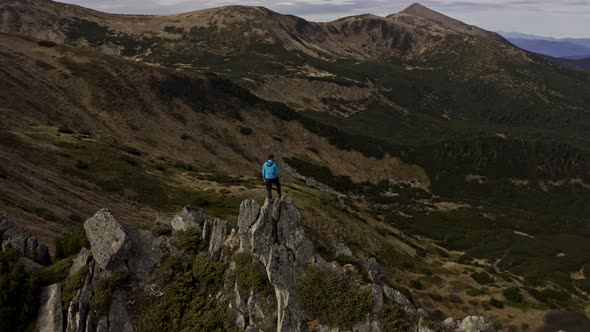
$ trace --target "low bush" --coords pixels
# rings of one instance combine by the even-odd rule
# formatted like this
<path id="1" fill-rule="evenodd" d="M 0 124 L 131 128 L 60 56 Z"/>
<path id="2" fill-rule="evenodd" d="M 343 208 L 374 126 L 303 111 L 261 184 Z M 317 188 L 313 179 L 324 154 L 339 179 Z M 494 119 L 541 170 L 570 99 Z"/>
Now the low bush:
<path id="1" fill-rule="evenodd" d="M 61 259 L 73 256 L 78 254 L 82 248 L 90 248 L 90 245 L 85 233 L 84 229 L 80 228 L 67 233 L 66 233 L 60 237 L 56 240 L 56 251 L 55 256 L 57 259 Z"/>
<path id="2" fill-rule="evenodd" d="M 526 290 L 530 295 L 538 301 L 551 305 L 553 307 L 557 307 L 564 304 L 570 299 L 570 295 L 567 293 L 562 291 L 549 288 L 543 289 L 541 290 L 530 288 Z"/>
<path id="3" fill-rule="evenodd" d="M 201 248 L 203 244 L 202 241 L 202 234 L 200 230 L 196 228 L 191 228 L 186 231 L 180 231 L 176 233 L 176 239 L 175 243 L 177 247 L 183 250 L 188 253 L 197 253 Z"/>
<path id="4" fill-rule="evenodd" d="M 339 254 L 335 259 L 336 262 L 341 265 L 345 265 L 350 264 L 354 265 L 356 262 L 353 257 L 347 255 Z"/>
<path id="5" fill-rule="evenodd" d="M 395 302 L 386 302 L 378 314 L 382 317 L 383 327 L 383 331 L 411 331 L 414 327 L 414 323 L 412 319 L 408 313 Z"/>
<path id="6" fill-rule="evenodd" d="M 62 126 L 58 128 L 58 133 L 69 134 L 73 134 L 74 132 L 75 131 L 67 126 Z"/>
<path id="7" fill-rule="evenodd" d="M 500 309 L 504 308 L 504 304 L 503 302 L 492 297 L 488 302 L 489 305 L 496 308 Z"/>
<path id="8" fill-rule="evenodd" d="M 156 236 L 166 236 L 172 234 L 173 230 L 173 229 L 170 225 L 166 225 L 158 224 L 160 225 L 156 225 L 152 230 L 152 234 Z"/>
<path id="9" fill-rule="evenodd" d="M 24 331 L 31 319 L 36 309 L 37 301 L 35 297 L 35 291 L 37 287 L 37 283 L 25 269 L 23 265 L 18 262 L 20 255 L 18 251 L 12 249 L 4 252 L 0 252 L 0 331 Z"/>
<path id="10" fill-rule="evenodd" d="M 488 292 L 489 291 L 485 288 L 469 288 L 466 293 L 471 296 L 475 296 L 474 297 L 487 294 Z"/>
<path id="11" fill-rule="evenodd" d="M 233 256 L 233 260 L 235 263 L 235 274 L 237 283 L 241 290 L 247 295 L 250 291 L 259 292 L 267 294 L 271 294 L 273 289 L 269 282 L 263 266 L 260 262 L 254 261 L 252 255 L 245 253 L 239 253 Z"/>
<path id="12" fill-rule="evenodd" d="M 52 48 L 56 46 L 57 44 L 55 42 L 47 40 L 41 40 L 37 42 L 38 45 L 43 47 Z"/>
<path id="13" fill-rule="evenodd" d="M 252 134 L 253 130 L 251 128 L 240 126 L 239 129 L 241 134 L 245 136 L 248 136 Z"/>
<path id="14" fill-rule="evenodd" d="M 414 289 L 417 290 L 424 290 L 425 288 L 425 286 L 418 280 L 414 279 L 410 281 L 409 286 Z"/>
<path id="15" fill-rule="evenodd" d="M 161 288 L 163 296 L 143 310 L 138 320 L 137 330 L 141 332 L 212 331 L 231 331 L 227 314 L 223 306 L 219 305 L 214 297 L 220 286 L 227 266 L 221 262 L 213 262 L 207 254 L 201 253 L 192 260 L 185 256 L 174 256 L 167 258 L 155 272 L 154 277 L 156 285 Z"/>
<path id="16" fill-rule="evenodd" d="M 517 303 L 523 303 L 524 301 L 524 297 L 519 288 L 515 287 L 511 287 L 511 288 L 504 289 L 502 293 L 505 298 L 510 301 Z"/>
<path id="17" fill-rule="evenodd" d="M 97 315 L 99 317 L 107 313 L 112 300 L 112 296 L 114 291 L 118 288 L 124 286 L 130 279 L 130 274 L 125 272 L 119 272 L 115 273 L 109 277 L 99 280 L 96 285 L 94 291 L 94 295 L 90 303 L 90 307 Z"/>
<path id="18" fill-rule="evenodd" d="M 75 274 L 65 279 L 62 290 L 61 297 L 64 307 L 66 307 L 72 301 L 75 296 L 75 292 L 83 287 L 84 283 L 89 272 L 89 268 L 87 264 L 79 271 Z"/>
<path id="19" fill-rule="evenodd" d="M 359 289 L 351 285 L 350 277 L 338 275 L 328 271 L 322 271 L 318 269 L 311 269 L 302 281 L 300 285 L 300 292 L 304 308 L 314 317 L 320 320 L 321 323 L 336 327 L 349 327 L 362 319 L 372 306 L 373 300 L 370 289 Z"/>
<path id="20" fill-rule="evenodd" d="M 36 279 L 40 286 L 46 286 L 54 284 L 62 281 L 68 277 L 70 267 L 71 267 L 73 259 L 71 258 L 66 258 L 57 261 L 45 268 L 39 271 L 34 273 Z"/>
<path id="21" fill-rule="evenodd" d="M 481 271 L 483 272 L 474 272 L 470 274 L 471 278 L 477 282 L 479 284 L 484 285 L 493 283 L 495 281 L 493 277 L 489 274 L 487 272 Z"/>

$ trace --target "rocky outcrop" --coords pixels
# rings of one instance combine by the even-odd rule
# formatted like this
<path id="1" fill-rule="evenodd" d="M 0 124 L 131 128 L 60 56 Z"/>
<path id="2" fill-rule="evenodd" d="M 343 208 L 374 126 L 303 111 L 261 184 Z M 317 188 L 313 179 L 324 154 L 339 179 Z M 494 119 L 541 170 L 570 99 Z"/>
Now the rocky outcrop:
<path id="1" fill-rule="evenodd" d="M 246 201 L 241 204 L 238 222 L 238 234 L 240 239 L 239 250 L 243 252 L 249 252 L 264 264 L 270 282 L 274 288 L 277 304 L 277 331 L 307 331 L 306 321 L 310 318 L 301 305 L 297 288 L 300 280 L 302 279 L 311 263 L 315 263 L 315 255 L 311 241 L 305 236 L 300 214 L 286 195 L 274 202 L 267 200 L 263 206 L 258 209 L 259 204 L 254 201 Z"/>
<path id="2" fill-rule="evenodd" d="M 151 231 L 122 226 L 108 210 L 102 209 L 84 223 L 84 227 L 91 246 L 90 250 L 82 249 L 70 268 L 70 276 L 78 272 L 87 265 L 89 272 L 84 281 L 82 288 L 76 291 L 74 299 L 70 302 L 67 313 L 67 319 L 66 332 L 118 331 L 133 332 L 135 328 L 127 311 L 127 306 L 129 302 L 127 291 L 114 290 L 108 310 L 106 315 L 99 317 L 91 309 L 90 304 L 95 294 L 97 284 L 102 279 L 107 278 L 117 272 L 131 273 L 136 281 L 148 280 L 155 266 L 160 263 L 164 255 L 169 249 L 169 243 L 165 238 L 154 236 Z"/>
<path id="3" fill-rule="evenodd" d="M 223 219 L 207 220 L 204 210 L 187 208 L 174 218 L 177 230 L 200 229 L 203 243 L 203 247 L 214 261 L 225 261 L 227 267 L 221 290 L 210 298 L 228 307 L 228 317 L 234 326 L 246 332 L 273 331 L 309 331 L 309 322 L 315 319 L 303 308 L 299 286 L 311 267 L 341 275 L 348 274 L 359 276 L 354 286 L 372 290 L 373 306 L 359 322 L 347 328 L 321 325 L 316 320 L 315 331 L 337 332 L 381 332 L 385 330 L 378 316 L 383 308 L 394 303 L 413 317 L 406 332 L 433 332 L 421 323 L 427 312 L 416 307 L 409 298 L 389 285 L 384 270 L 375 258 L 370 258 L 364 266 L 349 264 L 342 266 L 336 262 L 327 262 L 315 252 L 312 242 L 305 234 L 301 215 L 288 196 L 273 201 L 267 199 L 263 206 L 250 199 L 241 203 L 237 229 Z M 37 323 L 41 331 L 92 332 L 109 332 L 114 331 L 135 332 L 139 306 L 134 306 L 139 294 L 158 297 L 166 295 L 149 281 L 153 271 L 165 255 L 183 251 L 174 248 L 172 236 L 156 236 L 150 231 L 121 225 L 108 210 L 102 209 L 83 225 L 92 248 L 83 248 L 73 262 L 68 275 L 77 278 L 84 278 L 80 289 L 74 291 L 73 300 L 67 304 L 66 321 L 62 315 L 61 288 L 59 284 L 43 288 Z M 236 273 L 238 261 L 233 253 L 243 253 L 263 266 L 271 289 L 240 289 Z M 445 330 L 460 332 L 495 332 L 493 324 L 480 317 L 469 316 L 462 320 L 448 319 L 444 322 Z M 131 276 L 129 283 L 115 287 L 105 296 L 102 281 L 120 273 Z M 108 307 L 98 311 L 92 303 L 99 291 L 101 297 L 108 296 Z M 0 226 L 2 234 L 24 234 L 19 230 L 6 231 L 15 228 L 2 220 Z M 353 253 L 343 244 L 335 244 L 338 254 L 350 257 Z M 23 235 L 9 237 L 13 243 L 22 244 Z M 87 276 L 80 276 L 79 272 L 88 270 Z M 139 299 L 139 303 L 147 299 Z"/>
<path id="4" fill-rule="evenodd" d="M 144 277 L 148 277 L 154 268 L 162 259 L 165 253 L 170 252 L 170 246 L 166 238 L 154 236 L 150 230 L 142 230 L 129 227 L 125 227 L 125 231 L 129 239 L 129 244 L 130 248 L 126 256 L 121 257 L 126 263 L 127 271 L 135 275 Z"/>
<path id="5" fill-rule="evenodd" d="M 120 291 L 116 291 L 113 295 L 108 315 L 108 325 L 109 331 L 118 332 L 134 332 L 136 330 L 129 317 L 126 306 L 128 300 L 125 292 Z"/>
<path id="6" fill-rule="evenodd" d="M 192 228 L 197 228 L 201 229 L 207 220 L 207 216 L 206 211 L 202 209 L 196 208 L 185 207 L 181 212 L 170 221 L 170 224 L 175 231 L 186 231 Z"/>
<path id="7" fill-rule="evenodd" d="M 76 258 L 74 260 L 71 266 L 69 271 L 69 275 L 71 276 L 79 272 L 82 268 L 88 264 L 91 257 L 91 251 L 85 248 L 82 248 L 80 252 Z"/>
<path id="8" fill-rule="evenodd" d="M 457 320 L 451 317 L 446 319 L 443 323 L 444 326 L 452 330 L 459 332 L 496 332 L 496 330 L 493 323 L 485 320 L 485 318 L 478 316 L 468 316 L 462 320 Z"/>
<path id="9" fill-rule="evenodd" d="M 227 234 L 227 228 L 228 224 L 227 221 L 219 219 L 215 219 L 211 227 L 209 238 L 209 252 L 211 256 L 214 261 L 219 261 L 221 257 L 222 253 L 222 247 Z"/>
<path id="10" fill-rule="evenodd" d="M 46 245 L 39 243 L 36 237 L 27 230 L 11 222 L 6 217 L 0 217 L 0 240 L 2 252 L 12 248 L 19 250 L 22 256 L 43 265 L 48 265 L 51 261 L 48 248 Z"/>
<path id="11" fill-rule="evenodd" d="M 48 286 L 41 289 L 39 304 L 40 304 L 36 321 L 38 332 L 63 332 L 62 304 L 61 297 L 61 288 L 60 284 L 53 284 L 55 285 Z"/>
<path id="12" fill-rule="evenodd" d="M 93 260 L 88 264 L 89 272 L 86 277 L 82 288 L 76 291 L 75 295 L 72 301 L 70 302 L 67 313 L 67 319 L 66 332 L 76 332 L 95 331 L 86 327 L 89 322 L 90 302 L 92 298 L 94 290 L 94 285 L 96 281 L 96 271 L 95 267 L 97 266 L 96 262 Z"/>

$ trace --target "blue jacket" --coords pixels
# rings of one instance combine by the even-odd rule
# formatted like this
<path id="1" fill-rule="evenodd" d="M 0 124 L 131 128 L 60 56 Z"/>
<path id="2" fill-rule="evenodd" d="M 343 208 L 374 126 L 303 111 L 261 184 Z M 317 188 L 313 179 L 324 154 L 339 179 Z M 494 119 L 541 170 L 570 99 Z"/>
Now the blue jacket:
<path id="1" fill-rule="evenodd" d="M 267 161 L 267 162 L 263 164 L 262 169 L 262 174 L 263 178 L 267 180 L 279 178 L 280 176 L 280 172 L 278 166 L 274 161 L 270 160 Z"/>

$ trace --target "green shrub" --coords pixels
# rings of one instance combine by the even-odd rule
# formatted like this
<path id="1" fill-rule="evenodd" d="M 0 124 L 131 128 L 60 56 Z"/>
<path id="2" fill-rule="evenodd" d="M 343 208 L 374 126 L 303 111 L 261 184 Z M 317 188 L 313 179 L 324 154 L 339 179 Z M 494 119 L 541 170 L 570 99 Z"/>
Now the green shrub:
<path id="1" fill-rule="evenodd" d="M 158 224 L 152 229 L 152 234 L 156 236 L 166 236 L 172 234 L 173 230 L 173 229 L 170 225 L 166 225 Z"/>
<path id="2" fill-rule="evenodd" d="M 41 40 L 37 42 L 38 45 L 43 47 L 52 48 L 56 46 L 57 44 L 55 42 L 47 40 Z"/>
<path id="3" fill-rule="evenodd" d="M 55 258 L 60 259 L 76 255 L 79 253 L 82 248 L 90 248 L 90 245 L 85 233 L 84 229 L 81 228 L 67 233 L 63 235 L 56 240 L 56 251 Z"/>
<path id="4" fill-rule="evenodd" d="M 201 252 L 195 257 L 192 270 L 192 274 L 198 283 L 202 291 L 218 288 L 223 277 L 226 267 L 224 263 L 220 262 L 216 262 L 212 261 L 210 257 L 207 253 Z"/>
<path id="5" fill-rule="evenodd" d="M 519 288 L 517 287 L 513 287 L 505 289 L 504 289 L 502 295 L 508 300 L 517 303 L 523 303 L 524 301 L 524 297 Z"/>
<path id="6" fill-rule="evenodd" d="M 425 288 L 425 287 L 419 280 L 413 279 L 412 279 L 408 285 L 414 289 L 419 290 L 424 290 Z"/>
<path id="7" fill-rule="evenodd" d="M 322 271 L 318 269 L 311 269 L 302 281 L 300 285 L 300 292 L 304 308 L 314 317 L 320 320 L 321 323 L 337 327 L 349 327 L 364 318 L 372 306 L 373 300 L 370 289 L 359 289 L 352 286 L 350 278 L 346 276 L 341 276 L 328 271 Z"/>
<path id="8" fill-rule="evenodd" d="M 487 272 L 481 271 L 483 272 L 474 272 L 471 274 L 471 278 L 481 285 L 490 284 L 494 282 L 494 278 L 489 274 Z"/>
<path id="9" fill-rule="evenodd" d="M 468 265 L 472 265 L 473 263 L 473 258 L 467 255 L 461 255 L 457 260 L 457 261 L 459 264 Z"/>
<path id="10" fill-rule="evenodd" d="M 400 307 L 397 303 L 388 301 L 384 305 L 378 314 L 382 317 L 383 331 L 389 332 L 402 331 L 410 331 L 414 328 L 414 324 L 412 318 L 404 309 Z"/>
<path id="11" fill-rule="evenodd" d="M 54 284 L 62 281 L 68 277 L 70 267 L 71 267 L 73 259 L 71 257 L 56 261 L 49 266 L 39 271 L 34 273 L 34 274 L 37 279 L 40 286 L 46 286 Z"/>
<path id="12" fill-rule="evenodd" d="M 112 300 L 112 296 L 114 291 L 118 288 L 123 286 L 128 282 L 130 278 L 130 274 L 125 272 L 118 272 L 106 278 L 99 280 L 96 285 L 94 291 L 94 295 L 90 303 L 90 307 L 97 315 L 99 317 L 107 313 Z"/>
<path id="13" fill-rule="evenodd" d="M 139 332 L 151 331 L 158 332 L 173 332 L 180 331 L 184 332 L 197 331 L 232 331 L 224 306 L 218 304 L 214 297 L 221 285 L 226 266 L 221 262 L 213 262 L 207 254 L 201 253 L 192 259 L 186 256 L 175 256 L 165 259 L 162 264 L 154 273 L 154 281 L 161 289 L 164 295 L 143 310 L 138 320 L 137 328 Z"/>
<path id="14" fill-rule="evenodd" d="M 37 301 L 35 294 L 37 287 L 37 283 L 34 277 L 27 273 L 23 265 L 18 262 L 20 254 L 17 250 L 9 250 L 4 252 L 0 252 L 0 331 L 24 331 L 31 319 L 36 309 Z"/>
<path id="15" fill-rule="evenodd" d="M 174 166 L 175 167 L 179 169 L 181 169 L 190 172 L 195 170 L 195 167 L 192 165 L 187 163 L 181 162 L 176 162 Z"/>
<path id="16" fill-rule="evenodd" d="M 478 297 L 476 296 L 484 295 L 488 293 L 488 290 L 485 288 L 469 288 L 466 293 L 471 296 Z"/>
<path id="17" fill-rule="evenodd" d="M 175 244 L 178 248 L 183 250 L 188 253 L 197 253 L 201 249 L 204 244 L 202 242 L 202 235 L 201 231 L 197 228 L 190 228 L 186 231 L 180 231 L 176 233 L 176 239 Z"/>
<path id="18" fill-rule="evenodd" d="M 78 169 L 83 170 L 89 168 L 90 164 L 82 160 L 77 160 L 75 164 L 75 167 Z"/>
<path id="19" fill-rule="evenodd" d="M 420 248 L 416 248 L 416 255 L 421 258 L 426 257 L 427 253 L 426 249 L 422 248 L 418 247 Z"/>
<path id="20" fill-rule="evenodd" d="M 74 132 L 75 131 L 67 126 L 62 126 L 58 128 L 58 133 L 69 134 L 73 134 Z"/>
<path id="21" fill-rule="evenodd" d="M 239 129 L 241 134 L 245 136 L 248 136 L 252 134 L 253 130 L 251 128 L 240 126 Z"/>
<path id="22" fill-rule="evenodd" d="M 353 257 L 347 255 L 339 254 L 335 259 L 336 262 L 341 265 L 345 265 L 350 264 L 354 265 L 356 262 Z"/>
<path id="23" fill-rule="evenodd" d="M 527 291 L 532 297 L 541 302 L 548 304 L 554 307 L 557 307 L 564 304 L 570 299 L 570 295 L 564 291 L 548 288 L 540 290 L 535 289 L 531 288 L 528 288 Z"/>
<path id="24" fill-rule="evenodd" d="M 89 272 L 89 267 L 86 265 L 75 274 L 69 277 L 64 281 L 61 295 L 62 301 L 65 307 L 72 301 L 75 296 L 75 292 L 83 287 L 84 283 Z"/>
<path id="25" fill-rule="evenodd" d="M 245 253 L 238 253 L 233 256 L 233 260 L 235 263 L 235 270 L 236 280 L 241 290 L 246 294 L 250 291 L 259 292 L 267 294 L 271 294 L 273 289 L 269 282 L 263 266 L 260 262 L 254 261 L 252 255 Z"/>
<path id="26" fill-rule="evenodd" d="M 492 297 L 488 302 L 489 305 L 494 307 L 500 309 L 504 308 L 504 304 L 503 302 Z"/>

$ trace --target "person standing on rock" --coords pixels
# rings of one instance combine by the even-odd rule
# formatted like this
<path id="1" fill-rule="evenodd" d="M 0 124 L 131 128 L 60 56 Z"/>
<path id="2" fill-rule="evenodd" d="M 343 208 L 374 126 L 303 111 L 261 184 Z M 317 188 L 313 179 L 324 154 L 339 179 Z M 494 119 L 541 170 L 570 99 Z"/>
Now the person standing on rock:
<path id="1" fill-rule="evenodd" d="M 268 199 L 272 199 L 272 185 L 275 184 L 279 199 L 281 196 L 281 190 L 280 177 L 280 173 L 278 165 L 274 161 L 274 155 L 270 154 L 268 158 L 268 161 L 263 164 L 262 169 L 262 177 L 266 184 L 267 193 Z"/>

